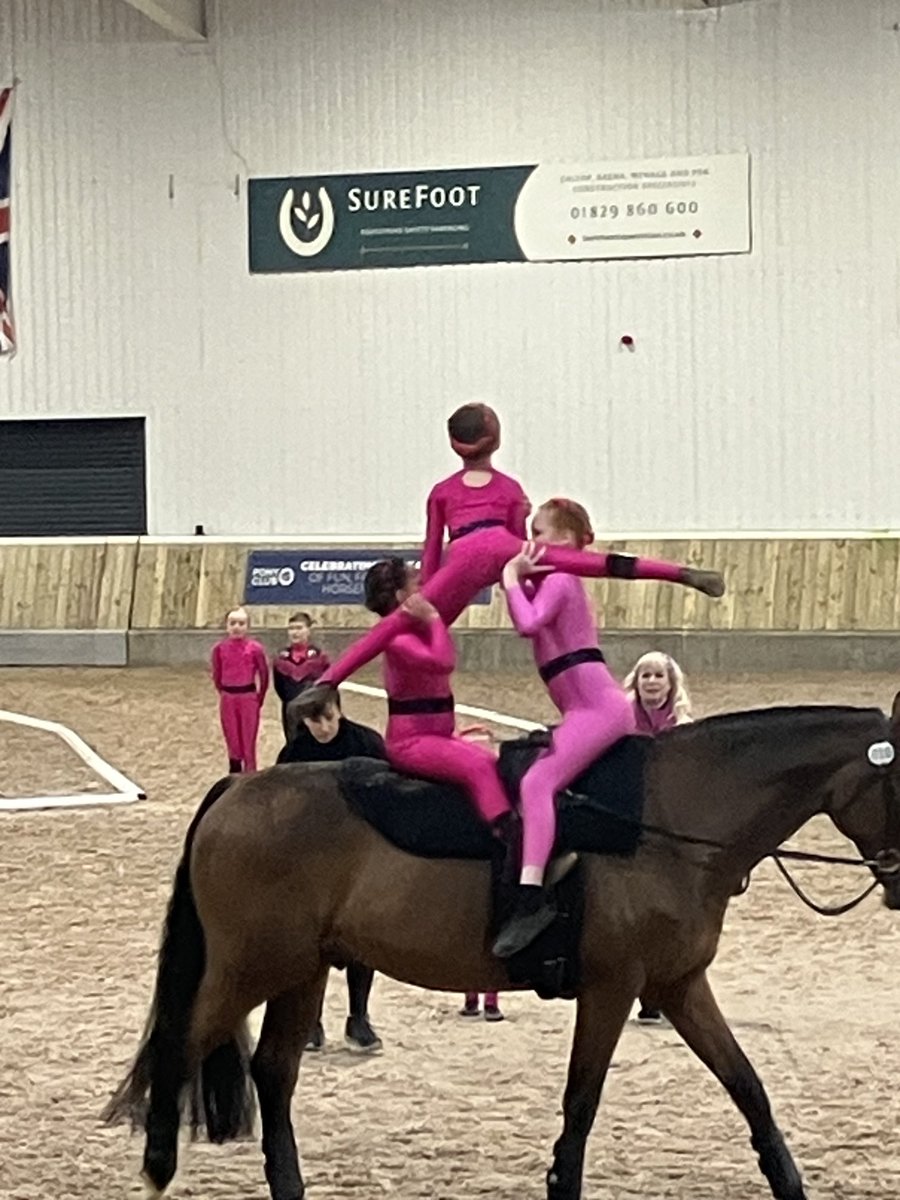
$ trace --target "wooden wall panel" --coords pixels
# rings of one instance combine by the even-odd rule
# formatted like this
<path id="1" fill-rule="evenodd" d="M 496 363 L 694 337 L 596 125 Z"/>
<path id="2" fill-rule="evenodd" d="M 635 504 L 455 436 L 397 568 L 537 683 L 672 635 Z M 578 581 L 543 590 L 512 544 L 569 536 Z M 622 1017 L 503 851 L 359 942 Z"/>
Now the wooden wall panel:
<path id="1" fill-rule="evenodd" d="M 638 630 L 882 631 L 900 628 L 900 538 L 749 539 L 727 538 L 616 543 L 611 549 L 719 568 L 725 575 L 729 591 L 717 602 L 678 586 L 641 581 L 601 580 L 587 583 L 604 629 Z M 199 541 L 178 542 L 121 539 L 107 542 L 0 542 L 0 627 L 8 629 L 214 629 L 220 627 L 226 611 L 242 597 L 248 545 Z M 498 590 L 489 606 L 473 606 L 459 621 L 457 628 L 485 629 L 509 627 L 504 602 Z M 373 620 L 360 606 L 340 605 L 310 609 L 318 623 L 336 628 L 360 628 Z M 250 613 L 257 628 L 285 625 L 291 606 L 253 608 Z"/>

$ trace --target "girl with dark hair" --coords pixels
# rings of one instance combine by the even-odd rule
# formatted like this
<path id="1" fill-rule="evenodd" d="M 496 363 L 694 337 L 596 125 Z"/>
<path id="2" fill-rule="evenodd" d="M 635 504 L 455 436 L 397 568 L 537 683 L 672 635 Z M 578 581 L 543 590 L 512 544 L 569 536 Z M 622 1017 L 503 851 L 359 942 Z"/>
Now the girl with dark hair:
<path id="1" fill-rule="evenodd" d="M 500 446 L 500 426 L 496 413 L 485 404 L 471 404 L 456 411 L 447 422 L 452 449 L 463 459 L 464 468 L 435 486 L 428 500 L 428 530 L 423 556 L 423 596 L 436 610 L 444 625 L 450 626 L 482 588 L 498 583 L 505 563 L 525 546 L 525 521 L 530 505 L 519 483 L 492 468 L 492 455 Z M 662 580 L 692 587 L 714 597 L 724 594 L 724 582 L 718 572 L 615 553 L 594 553 L 567 545 L 547 545 L 537 572 L 560 571 L 583 577 L 609 577 Z M 321 677 L 323 683 L 338 685 L 383 651 L 399 630 L 411 628 L 411 616 L 400 605 L 353 643 Z M 450 532 L 445 561 L 438 565 L 444 527 Z"/>
<path id="2" fill-rule="evenodd" d="M 491 751 L 456 734 L 453 696 L 449 682 L 456 663 L 455 646 L 436 609 L 420 594 L 417 573 L 396 556 L 373 564 L 365 578 L 365 607 L 383 617 L 402 610 L 410 625 L 399 628 L 384 650 L 383 678 L 388 697 L 388 721 L 384 739 L 389 761 L 400 770 L 415 775 L 458 784 L 466 790 L 483 820 L 498 827 L 511 808 L 496 769 L 496 759 Z"/>

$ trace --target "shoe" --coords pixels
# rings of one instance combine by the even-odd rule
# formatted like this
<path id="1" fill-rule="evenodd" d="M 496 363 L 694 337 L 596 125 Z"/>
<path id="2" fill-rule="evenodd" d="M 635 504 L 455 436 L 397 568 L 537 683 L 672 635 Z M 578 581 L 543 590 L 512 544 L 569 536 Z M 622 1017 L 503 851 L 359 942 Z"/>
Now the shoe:
<path id="1" fill-rule="evenodd" d="M 371 1054 L 382 1050 L 383 1044 L 366 1017 L 358 1017 L 350 1016 L 346 1021 L 344 1042 L 347 1049 L 353 1053 L 362 1054 Z"/>
<path id="2" fill-rule="evenodd" d="M 498 1006 L 494 1005 L 490 1006 L 486 1005 L 484 1011 L 484 1018 L 486 1022 L 496 1023 L 505 1020 L 505 1016 Z"/>
<path id="3" fill-rule="evenodd" d="M 305 1051 L 310 1051 L 314 1052 L 323 1050 L 325 1046 L 325 1038 L 323 1026 L 321 1022 L 317 1023 L 310 1035 L 305 1046 Z"/>
<path id="4" fill-rule="evenodd" d="M 644 1024 L 661 1024 L 663 1020 L 660 1010 L 641 1005 L 637 1018 L 638 1022 Z"/>
<path id="5" fill-rule="evenodd" d="M 512 916 L 502 928 L 492 947 L 493 954 L 499 958 L 510 958 L 528 946 L 553 923 L 556 916 L 556 908 L 548 899 L 543 887 L 533 885 L 519 885 L 515 909 Z"/>
<path id="6" fill-rule="evenodd" d="M 476 1018 L 480 1016 L 481 1012 L 477 996 L 473 998 L 466 997 L 464 1005 L 459 1011 L 458 1015 L 465 1018 Z"/>

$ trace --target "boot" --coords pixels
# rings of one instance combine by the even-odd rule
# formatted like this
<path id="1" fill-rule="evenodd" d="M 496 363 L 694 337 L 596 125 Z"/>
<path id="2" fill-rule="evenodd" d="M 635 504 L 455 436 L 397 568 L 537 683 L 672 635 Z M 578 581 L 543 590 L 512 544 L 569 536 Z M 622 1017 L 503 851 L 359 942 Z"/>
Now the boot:
<path id="1" fill-rule="evenodd" d="M 514 911 L 501 930 L 492 947 L 493 954 L 499 958 L 510 958 L 528 946 L 554 922 L 556 909 L 541 886 L 533 885 L 519 885 Z"/>

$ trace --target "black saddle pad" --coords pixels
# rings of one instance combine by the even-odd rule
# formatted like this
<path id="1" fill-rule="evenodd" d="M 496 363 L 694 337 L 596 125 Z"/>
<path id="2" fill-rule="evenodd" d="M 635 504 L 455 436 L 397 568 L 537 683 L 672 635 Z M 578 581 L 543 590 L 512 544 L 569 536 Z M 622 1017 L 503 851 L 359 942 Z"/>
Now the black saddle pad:
<path id="1" fill-rule="evenodd" d="M 430 782 L 396 772 L 381 761 L 365 758 L 352 758 L 339 765 L 338 780 L 349 806 L 392 843 L 410 854 L 439 858 L 489 859 L 497 853 L 499 844 L 476 814 L 472 804 L 463 790 L 453 785 Z M 653 739 L 631 735 L 619 741 L 557 798 L 559 836 L 556 849 L 633 856 L 640 841 L 644 794 L 644 764 Z M 542 732 L 502 744 L 499 765 L 500 775 L 514 804 L 518 804 L 518 783 L 528 766 L 549 742 L 549 734 Z"/>

